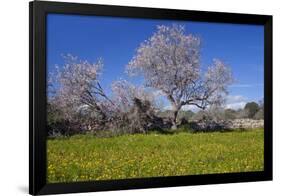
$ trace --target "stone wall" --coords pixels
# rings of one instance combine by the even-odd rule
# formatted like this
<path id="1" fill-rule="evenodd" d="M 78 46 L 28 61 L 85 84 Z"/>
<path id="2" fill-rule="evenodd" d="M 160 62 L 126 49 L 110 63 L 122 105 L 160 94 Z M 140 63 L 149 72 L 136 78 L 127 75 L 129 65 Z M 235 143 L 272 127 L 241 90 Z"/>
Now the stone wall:
<path id="1" fill-rule="evenodd" d="M 218 130 L 240 129 L 244 129 L 261 128 L 264 126 L 264 120 L 245 119 L 234 119 L 236 120 L 220 121 L 217 122 L 213 121 L 192 121 L 187 124 L 190 124 L 192 129 L 197 130 L 207 131 Z"/>
<path id="2" fill-rule="evenodd" d="M 229 126 L 231 127 L 228 127 L 234 129 L 239 128 L 260 128 L 264 126 L 264 120 L 260 120 L 246 119 L 237 119 L 230 121 Z"/>

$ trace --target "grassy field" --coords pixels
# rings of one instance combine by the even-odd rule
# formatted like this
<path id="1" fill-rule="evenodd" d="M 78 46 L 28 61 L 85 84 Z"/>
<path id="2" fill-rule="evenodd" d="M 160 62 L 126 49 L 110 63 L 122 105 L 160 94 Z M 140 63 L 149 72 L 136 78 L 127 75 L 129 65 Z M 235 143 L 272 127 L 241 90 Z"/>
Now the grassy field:
<path id="1" fill-rule="evenodd" d="M 222 133 L 218 132 L 210 133 L 181 133 L 170 135 L 150 134 L 144 135 L 140 134 L 132 135 L 126 135 L 109 138 L 99 138 L 89 135 L 77 135 L 69 138 L 49 139 L 47 145 L 48 150 L 47 152 L 48 160 L 47 179 L 49 183 L 95 180 L 102 180 L 147 177 L 185 175 L 252 171 L 259 171 L 263 170 L 263 147 L 264 135 L 262 129 L 240 132 L 228 132 Z"/>

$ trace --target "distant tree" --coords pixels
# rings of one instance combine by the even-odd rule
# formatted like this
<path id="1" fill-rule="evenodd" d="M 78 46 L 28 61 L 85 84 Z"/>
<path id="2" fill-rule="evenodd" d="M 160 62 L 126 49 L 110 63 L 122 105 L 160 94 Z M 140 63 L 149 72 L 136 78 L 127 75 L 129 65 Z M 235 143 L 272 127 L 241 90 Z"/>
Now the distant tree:
<path id="1" fill-rule="evenodd" d="M 225 120 L 224 109 L 222 106 L 214 105 L 212 105 L 206 109 L 206 113 L 208 117 L 208 119 L 209 121 L 218 122 L 222 120 Z"/>
<path id="2" fill-rule="evenodd" d="M 262 97 L 261 101 L 260 99 L 258 104 L 261 110 L 262 109 L 264 108 L 264 99 Z"/>
<path id="3" fill-rule="evenodd" d="M 224 111 L 222 107 L 216 106 L 211 106 L 204 110 L 201 110 L 196 113 L 192 116 L 192 120 L 198 121 L 213 122 L 220 122 L 218 121 L 224 120 Z"/>
<path id="4" fill-rule="evenodd" d="M 255 115 L 259 110 L 259 105 L 255 102 L 250 102 L 245 105 L 244 109 L 247 113 L 248 114 L 248 118 L 253 118 Z"/>
<path id="5" fill-rule="evenodd" d="M 161 91 L 167 98 L 171 104 L 173 112 L 173 124 L 172 129 L 177 129 L 177 119 L 179 110 L 185 105 L 193 105 L 201 109 L 205 109 L 209 105 L 215 104 L 220 105 L 223 101 L 225 96 L 228 92 L 226 87 L 233 82 L 231 71 L 221 60 L 214 60 L 212 65 L 208 67 L 207 73 L 202 74 L 200 67 L 200 39 L 192 34 L 185 34 L 184 27 L 182 26 L 172 25 L 174 26 L 158 26 L 156 32 L 147 40 L 142 43 L 137 50 L 135 55 L 129 63 L 126 70 L 132 75 L 141 74 L 145 79 L 146 86 L 154 88 Z"/>
<path id="6" fill-rule="evenodd" d="M 236 118 L 237 116 L 237 112 L 235 110 L 231 109 L 227 108 L 229 109 L 225 109 L 224 114 L 226 120 L 231 120 Z"/>
<path id="7" fill-rule="evenodd" d="M 208 118 L 207 112 L 203 110 L 200 110 L 194 114 L 191 119 L 194 121 L 198 121 L 205 120 Z"/>
<path id="8" fill-rule="evenodd" d="M 255 114 L 253 118 L 259 120 L 264 119 L 264 101 L 262 98 L 258 103 L 259 109 Z"/>
<path id="9" fill-rule="evenodd" d="M 259 111 L 255 114 L 253 118 L 259 120 L 265 119 L 264 118 L 264 113 L 263 109 L 259 109 Z"/>
<path id="10" fill-rule="evenodd" d="M 243 108 L 239 108 L 236 112 L 236 118 L 239 119 L 248 118 L 248 112 L 245 110 L 243 109 L 245 108 L 241 109 Z"/>
<path id="11" fill-rule="evenodd" d="M 193 111 L 189 110 L 183 110 L 178 112 L 180 113 L 178 114 L 179 118 L 183 118 L 187 120 L 192 118 L 192 117 L 195 113 Z"/>

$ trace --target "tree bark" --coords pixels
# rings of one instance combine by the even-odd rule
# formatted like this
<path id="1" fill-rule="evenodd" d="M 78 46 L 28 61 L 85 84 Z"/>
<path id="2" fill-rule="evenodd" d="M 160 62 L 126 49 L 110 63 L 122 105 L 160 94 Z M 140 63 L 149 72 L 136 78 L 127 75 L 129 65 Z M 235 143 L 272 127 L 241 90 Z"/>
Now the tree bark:
<path id="1" fill-rule="evenodd" d="M 177 119 L 178 113 L 181 108 L 182 104 L 177 102 L 176 101 L 171 94 L 167 96 L 168 100 L 171 102 L 173 110 L 173 114 L 172 125 L 171 129 L 173 130 L 177 129 Z"/>
<path id="2" fill-rule="evenodd" d="M 173 118 L 172 125 L 171 129 L 173 130 L 177 129 L 177 118 L 179 109 L 177 108 L 175 108 L 173 112 Z"/>

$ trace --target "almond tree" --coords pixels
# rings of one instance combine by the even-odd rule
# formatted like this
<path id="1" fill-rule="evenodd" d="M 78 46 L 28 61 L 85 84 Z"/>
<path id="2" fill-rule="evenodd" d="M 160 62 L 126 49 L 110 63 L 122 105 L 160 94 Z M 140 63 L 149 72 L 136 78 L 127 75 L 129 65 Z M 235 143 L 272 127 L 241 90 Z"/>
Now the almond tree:
<path id="1" fill-rule="evenodd" d="M 101 73 L 103 64 L 101 60 L 99 60 L 95 63 L 90 63 L 86 61 L 79 60 L 78 58 L 68 54 L 65 58 L 65 64 L 60 68 L 57 67 L 57 71 L 56 74 L 50 74 L 49 80 L 49 84 L 48 89 L 53 94 L 49 96 L 49 101 L 51 101 L 57 105 L 63 112 L 66 119 L 70 120 L 77 114 L 79 110 L 85 108 L 92 111 L 97 113 L 101 121 L 106 121 L 106 111 L 104 105 L 105 102 L 109 102 L 112 106 L 114 104 L 107 96 L 104 91 L 99 81 L 99 77 Z"/>
<path id="2" fill-rule="evenodd" d="M 177 129 L 177 118 L 179 110 L 185 105 L 194 105 L 201 109 L 205 109 L 209 104 L 221 104 L 226 93 L 227 95 L 227 87 L 233 81 L 230 69 L 220 60 L 214 60 L 212 64 L 204 75 L 200 68 L 200 39 L 192 34 L 186 34 L 183 26 L 179 26 L 175 25 L 171 26 L 162 26 L 157 26 L 157 31 L 147 40 L 140 44 L 136 51 L 135 55 L 127 66 L 128 73 L 132 75 L 140 75 L 144 77 L 146 86 L 159 90 L 165 95 L 171 104 L 173 112 L 173 129 Z"/>

